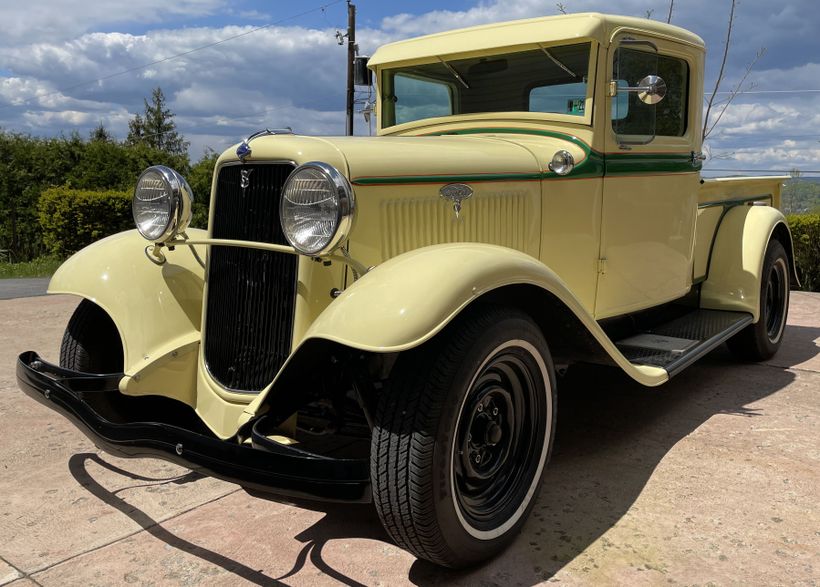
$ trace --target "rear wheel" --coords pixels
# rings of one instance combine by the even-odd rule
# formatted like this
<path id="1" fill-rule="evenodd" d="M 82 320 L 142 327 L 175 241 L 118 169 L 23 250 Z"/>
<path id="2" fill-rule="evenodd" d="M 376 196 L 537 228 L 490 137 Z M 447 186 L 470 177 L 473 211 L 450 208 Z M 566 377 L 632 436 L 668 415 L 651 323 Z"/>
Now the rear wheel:
<path id="1" fill-rule="evenodd" d="M 758 322 L 750 325 L 728 341 L 727 345 L 734 354 L 743 360 L 760 361 L 771 358 L 780 347 L 785 329 L 788 311 L 790 284 L 789 280 L 788 257 L 783 246 L 779 241 L 772 239 L 768 244 L 763 266 L 760 295 L 760 314 Z"/>
<path id="2" fill-rule="evenodd" d="M 467 312 L 442 332 L 433 343 L 401 356 L 378 406 L 371 450 L 371 471 L 375 504 L 386 530 L 398 544 L 419 557 L 444 566 L 461 567 L 478 562 L 499 553 L 517 535 L 535 501 L 553 440 L 556 405 L 554 371 L 547 345 L 539 329 L 527 315 L 514 309 L 489 307 Z"/>

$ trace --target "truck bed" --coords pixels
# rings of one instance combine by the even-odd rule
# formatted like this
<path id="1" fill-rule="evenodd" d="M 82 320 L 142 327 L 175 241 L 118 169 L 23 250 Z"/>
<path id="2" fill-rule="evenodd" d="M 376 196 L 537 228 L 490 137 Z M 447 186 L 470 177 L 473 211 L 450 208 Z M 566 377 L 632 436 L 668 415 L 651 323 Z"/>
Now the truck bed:
<path id="1" fill-rule="evenodd" d="M 727 177 L 702 179 L 698 196 L 698 210 L 696 227 L 693 277 L 695 283 L 704 280 L 706 276 L 710 252 L 713 240 L 721 220 L 726 211 L 737 205 L 767 205 L 780 208 L 781 202 L 781 190 L 784 181 L 788 180 L 790 176 L 764 176 L 750 177 Z"/>

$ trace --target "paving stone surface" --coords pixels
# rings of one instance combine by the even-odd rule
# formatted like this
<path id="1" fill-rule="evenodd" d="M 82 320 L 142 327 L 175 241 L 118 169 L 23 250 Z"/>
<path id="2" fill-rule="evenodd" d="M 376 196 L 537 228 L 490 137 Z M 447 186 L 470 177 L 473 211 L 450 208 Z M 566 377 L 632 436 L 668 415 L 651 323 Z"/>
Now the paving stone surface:
<path id="1" fill-rule="evenodd" d="M 660 389 L 646 389 L 606 368 L 573 369 L 559 384 L 559 422 L 555 451 L 533 514 L 511 549 L 476 570 L 447 572 L 416 559 L 389 542 L 370 506 L 331 506 L 299 507 L 253 498 L 235 485 L 198 477 L 177 466 L 154 460 L 121 460 L 102 454 L 65 420 L 25 397 L 16 388 L 13 365 L 17 352 L 35 348 L 51 361 L 57 358 L 62 330 L 77 300 L 63 295 L 0 302 L 0 584 L 23 585 L 404 585 L 535 585 L 543 582 L 576 585 L 709 585 L 818 585 L 820 571 L 820 295 L 793 292 L 789 326 L 782 351 L 765 365 L 738 364 L 725 349 L 719 349 Z"/>

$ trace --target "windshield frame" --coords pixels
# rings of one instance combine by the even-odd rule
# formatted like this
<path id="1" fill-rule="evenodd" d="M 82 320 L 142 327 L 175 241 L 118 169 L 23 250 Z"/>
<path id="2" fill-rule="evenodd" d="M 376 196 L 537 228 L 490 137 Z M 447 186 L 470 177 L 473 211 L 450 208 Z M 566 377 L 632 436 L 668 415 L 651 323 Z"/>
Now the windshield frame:
<path id="1" fill-rule="evenodd" d="M 597 65 L 600 44 L 593 38 L 574 38 L 545 43 L 530 43 L 523 45 L 497 47 L 489 50 L 443 55 L 380 65 L 376 72 L 376 99 L 378 123 L 378 134 L 392 134 L 416 128 L 440 125 L 463 121 L 482 120 L 526 120 L 544 122 L 557 122 L 588 126 L 592 126 Z M 450 63 L 461 60 L 481 57 L 496 58 L 516 53 L 548 50 L 558 47 L 585 43 L 590 44 L 588 68 L 585 73 L 587 82 L 584 111 L 584 115 L 578 115 L 532 111 L 493 111 L 474 113 L 452 114 L 421 119 L 385 126 L 383 95 L 387 76 L 403 69 L 420 65 L 443 63 Z M 545 53 L 544 61 L 552 63 Z M 458 85 L 459 81 L 453 78 L 453 84 Z"/>

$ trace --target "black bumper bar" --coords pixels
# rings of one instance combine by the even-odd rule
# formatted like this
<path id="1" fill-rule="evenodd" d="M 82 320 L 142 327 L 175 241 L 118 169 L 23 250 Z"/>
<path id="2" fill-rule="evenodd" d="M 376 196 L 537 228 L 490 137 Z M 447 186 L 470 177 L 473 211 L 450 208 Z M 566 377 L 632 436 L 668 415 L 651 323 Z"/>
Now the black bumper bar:
<path id="1" fill-rule="evenodd" d="M 371 500 L 368 459 L 341 459 L 324 456 L 269 441 L 259 430 L 260 419 L 254 429 L 254 446 L 223 440 L 166 423 L 152 422 L 112 423 L 101 416 L 82 398 L 88 393 L 118 393 L 118 383 L 123 374 L 92 375 L 69 370 L 48 363 L 31 351 L 19 355 L 16 371 L 18 384 L 27 395 L 67 417 L 101 449 L 113 455 L 132 458 L 151 457 L 170 461 L 203 474 L 219 478 L 259 492 L 286 497 L 351 502 L 367 502 Z"/>

